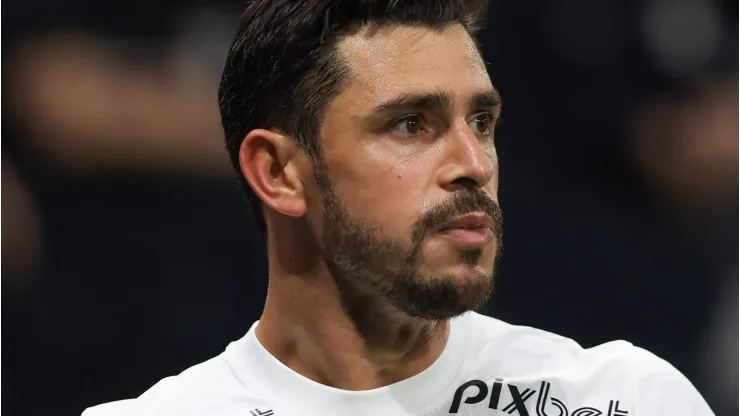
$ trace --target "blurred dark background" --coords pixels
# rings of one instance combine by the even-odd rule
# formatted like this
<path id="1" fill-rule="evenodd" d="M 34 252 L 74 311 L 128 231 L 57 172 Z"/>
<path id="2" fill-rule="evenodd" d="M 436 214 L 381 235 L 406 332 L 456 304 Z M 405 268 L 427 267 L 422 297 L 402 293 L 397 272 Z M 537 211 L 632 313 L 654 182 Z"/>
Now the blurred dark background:
<path id="1" fill-rule="evenodd" d="M 2 135 L 2 411 L 9 415 L 78 415 L 86 406 L 138 395 L 157 381 L 220 353 L 227 343 L 240 337 L 260 315 L 267 285 L 264 249 L 223 150 L 216 98 L 220 68 L 244 5 L 242 1 L 82 0 L 8 0 L 3 8 Z M 584 346 L 624 338 L 670 361 L 693 381 L 720 416 L 738 414 L 738 1 L 680 0 L 494 0 L 482 42 L 492 79 L 504 97 L 503 122 L 497 135 L 501 168 L 500 195 L 505 221 L 505 247 L 493 299 L 485 312 L 512 323 L 538 327 L 576 339 Z"/>

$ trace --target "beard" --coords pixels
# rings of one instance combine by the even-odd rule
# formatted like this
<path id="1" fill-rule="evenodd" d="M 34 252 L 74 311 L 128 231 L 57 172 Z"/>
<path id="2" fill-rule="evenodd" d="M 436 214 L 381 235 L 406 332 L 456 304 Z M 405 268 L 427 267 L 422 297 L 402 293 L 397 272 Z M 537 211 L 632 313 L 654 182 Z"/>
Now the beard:
<path id="1" fill-rule="evenodd" d="M 494 235 L 496 239 L 496 259 L 501 252 L 502 232 L 502 213 L 497 203 L 482 189 L 456 191 L 449 200 L 430 209 L 417 220 L 412 228 L 410 244 L 401 239 L 393 238 L 387 235 L 379 224 L 372 224 L 352 216 L 340 201 L 331 183 L 325 173 L 319 179 L 324 207 L 323 230 L 323 248 L 325 259 L 336 278 L 340 278 L 358 288 L 375 295 L 395 309 L 410 316 L 431 320 L 448 319 L 483 307 L 491 295 L 494 275 L 476 270 L 470 271 L 475 275 L 460 279 L 453 275 L 425 273 L 421 272 L 423 259 L 421 255 L 423 241 L 429 230 L 459 216 L 478 211 L 486 213 L 494 220 Z M 476 265 L 483 254 L 483 247 L 459 251 L 461 264 Z"/>

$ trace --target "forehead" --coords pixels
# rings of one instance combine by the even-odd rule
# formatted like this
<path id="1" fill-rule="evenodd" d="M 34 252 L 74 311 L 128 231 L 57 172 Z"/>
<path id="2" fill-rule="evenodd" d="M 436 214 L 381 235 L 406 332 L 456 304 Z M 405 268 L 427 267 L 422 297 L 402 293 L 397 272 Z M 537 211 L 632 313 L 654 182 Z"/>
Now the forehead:
<path id="1" fill-rule="evenodd" d="M 444 91 L 454 98 L 461 98 L 481 90 L 489 90 L 491 85 L 486 68 L 472 38 L 461 25 L 452 25 L 442 30 L 436 30 L 424 27 L 394 26 L 379 28 L 366 28 L 340 41 L 337 48 L 350 71 L 349 78 L 342 93 L 336 98 L 334 103 L 351 112 L 362 112 L 364 108 L 370 107 L 402 94 L 435 91 Z"/>

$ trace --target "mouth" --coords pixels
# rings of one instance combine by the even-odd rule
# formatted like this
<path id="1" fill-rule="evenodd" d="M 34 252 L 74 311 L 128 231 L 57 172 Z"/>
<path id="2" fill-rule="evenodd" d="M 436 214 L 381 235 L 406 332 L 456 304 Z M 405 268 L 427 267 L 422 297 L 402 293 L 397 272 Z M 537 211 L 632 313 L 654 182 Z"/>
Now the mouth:
<path id="1" fill-rule="evenodd" d="M 473 213 L 458 217 L 436 228 L 435 234 L 452 242 L 458 245 L 469 247 L 481 247 L 490 243 L 493 239 L 493 234 L 494 222 L 491 217 L 483 213 Z"/>

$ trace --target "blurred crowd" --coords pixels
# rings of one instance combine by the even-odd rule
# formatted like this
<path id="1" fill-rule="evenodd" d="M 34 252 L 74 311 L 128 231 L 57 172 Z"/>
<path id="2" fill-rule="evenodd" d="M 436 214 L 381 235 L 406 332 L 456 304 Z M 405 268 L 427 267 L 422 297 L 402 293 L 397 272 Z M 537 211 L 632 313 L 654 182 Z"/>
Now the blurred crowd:
<path id="1" fill-rule="evenodd" d="M 216 91 L 222 63 L 245 2 L 233 0 L 110 0 L 7 0 L 3 18 L 2 199 L 2 409 L 9 415 L 77 415 L 89 405 L 138 395 L 158 380 L 215 355 L 259 318 L 267 286 L 264 248 L 226 157 L 218 113 Z M 738 1 L 684 0 L 493 0 L 487 27 L 480 37 L 491 77 L 505 100 L 497 143 L 501 166 L 500 197 L 505 219 L 504 253 L 496 274 L 495 294 L 484 312 L 512 323 L 538 327 L 576 339 L 585 347 L 624 338 L 670 361 L 694 382 L 719 416 L 738 414 Z"/>

